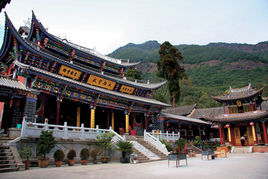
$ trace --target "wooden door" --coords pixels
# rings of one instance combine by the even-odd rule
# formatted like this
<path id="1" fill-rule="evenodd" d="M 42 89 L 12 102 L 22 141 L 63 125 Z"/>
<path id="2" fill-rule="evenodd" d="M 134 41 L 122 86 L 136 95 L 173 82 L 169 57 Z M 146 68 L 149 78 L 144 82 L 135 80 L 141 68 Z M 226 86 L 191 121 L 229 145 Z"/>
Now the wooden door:
<path id="1" fill-rule="evenodd" d="M 248 140 L 247 138 L 248 142 L 248 145 L 254 145 L 254 141 L 252 133 L 252 127 L 250 126 L 248 127 L 247 128 L 247 136 Z"/>
<path id="2" fill-rule="evenodd" d="M 240 128 L 235 127 L 234 129 L 235 141 L 235 145 L 241 146 L 241 140 L 240 137 L 241 139 L 240 132 Z"/>

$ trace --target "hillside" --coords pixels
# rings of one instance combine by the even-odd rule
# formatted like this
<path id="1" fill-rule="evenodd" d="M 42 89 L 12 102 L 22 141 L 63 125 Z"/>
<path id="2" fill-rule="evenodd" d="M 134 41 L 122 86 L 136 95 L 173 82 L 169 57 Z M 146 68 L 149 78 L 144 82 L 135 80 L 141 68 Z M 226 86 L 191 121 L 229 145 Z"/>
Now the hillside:
<path id="1" fill-rule="evenodd" d="M 268 86 L 268 40 L 254 45 L 248 44 L 220 43 L 211 43 L 207 45 L 175 45 L 181 52 L 184 58 L 184 65 L 189 80 L 185 80 L 182 85 L 182 95 L 180 105 L 191 103 L 197 103 L 203 107 L 218 105 L 209 99 L 209 95 L 217 95 L 222 94 L 231 85 L 233 88 L 245 86 L 251 83 L 257 87 Z M 132 61 L 139 61 L 143 62 L 137 68 L 142 71 L 144 79 L 149 79 L 154 82 L 159 81 L 154 73 L 157 71 L 156 61 L 159 59 L 158 52 L 160 45 L 157 41 L 148 41 L 142 44 L 136 44 L 130 43 L 123 47 L 121 47 L 108 55 L 116 58 L 129 59 Z M 205 95 L 209 104 L 203 105 L 203 106 L 199 100 Z M 157 93 L 155 97 L 167 103 L 167 100 L 165 96 L 159 97 Z M 268 89 L 265 88 L 264 95 L 268 97 Z M 159 94 L 159 95 L 163 94 L 163 91 Z"/>

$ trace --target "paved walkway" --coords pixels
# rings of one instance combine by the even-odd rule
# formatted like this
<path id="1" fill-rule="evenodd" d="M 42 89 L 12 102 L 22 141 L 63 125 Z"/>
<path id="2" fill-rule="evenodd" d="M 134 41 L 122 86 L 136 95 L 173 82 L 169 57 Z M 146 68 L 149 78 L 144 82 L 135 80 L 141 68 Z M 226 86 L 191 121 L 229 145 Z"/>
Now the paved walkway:
<path id="1" fill-rule="evenodd" d="M 95 165 L 91 164 L 86 166 L 77 165 L 72 167 L 66 166 L 58 168 L 54 167 L 44 168 L 33 167 L 29 170 L 16 172 L 2 173 L 0 174 L 0 178 L 6 179 L 10 178 L 15 179 L 33 178 L 37 179 L 41 178 L 72 179 L 88 178 L 119 179 L 123 178 L 138 179 L 148 178 L 157 179 L 178 179 L 188 178 L 203 179 L 214 178 L 233 179 L 231 178 L 240 179 L 252 179 L 256 178 L 261 179 L 268 179 L 268 153 L 252 153 L 248 154 L 229 154 L 227 158 L 218 158 L 214 160 L 201 160 L 200 157 L 188 158 L 188 166 L 185 166 L 185 161 L 181 161 L 179 167 L 175 169 L 175 163 L 173 160 L 168 168 L 167 161 L 161 161 L 138 164 L 123 164 L 117 163 L 99 164 Z"/>

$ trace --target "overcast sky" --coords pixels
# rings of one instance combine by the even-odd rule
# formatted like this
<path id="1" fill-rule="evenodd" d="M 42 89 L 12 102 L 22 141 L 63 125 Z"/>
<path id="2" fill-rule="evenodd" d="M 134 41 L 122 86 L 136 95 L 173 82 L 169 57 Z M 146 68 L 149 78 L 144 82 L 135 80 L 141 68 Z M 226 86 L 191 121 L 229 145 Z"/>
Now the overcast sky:
<path id="1" fill-rule="evenodd" d="M 183 44 L 198 44 L 203 45 L 212 42 L 248 43 L 253 44 L 268 40 L 268 0 L 12 0 L 0 14 L 0 24 L 2 24 L 0 31 L 3 31 L 4 21 L 4 15 L 3 11 L 6 11 L 9 17 L 17 29 L 30 17 L 33 9 L 37 17 L 48 30 L 52 34 L 65 38 L 65 37 L 72 42 L 86 47 L 93 48 L 104 54 L 110 53 L 116 49 L 129 43 L 143 43 L 149 40 L 156 40 L 160 42 L 169 41 L 174 45 Z M 1 42 L 3 34 L 1 35 L 0 40 Z"/>

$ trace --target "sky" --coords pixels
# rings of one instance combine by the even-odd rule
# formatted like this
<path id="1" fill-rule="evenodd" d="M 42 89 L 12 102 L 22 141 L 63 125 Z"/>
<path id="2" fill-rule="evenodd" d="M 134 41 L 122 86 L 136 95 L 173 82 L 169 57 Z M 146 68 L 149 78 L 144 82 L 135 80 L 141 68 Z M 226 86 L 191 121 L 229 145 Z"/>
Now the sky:
<path id="1" fill-rule="evenodd" d="M 108 54 L 120 47 L 130 43 L 140 44 L 150 40 L 157 40 L 160 44 L 167 40 L 174 45 L 185 44 L 195 44 L 204 45 L 213 42 L 244 43 L 255 44 L 259 42 L 268 40 L 268 0 L 12 0 L 0 14 L 0 44 L 3 38 L 3 27 L 5 22 L 4 11 L 6 11 L 9 17 L 17 29 L 25 24 L 28 18 L 30 18 L 33 9 L 36 16 L 48 30 L 49 33 L 67 39 L 72 42 L 86 47 L 96 49 L 99 53 Z"/>

